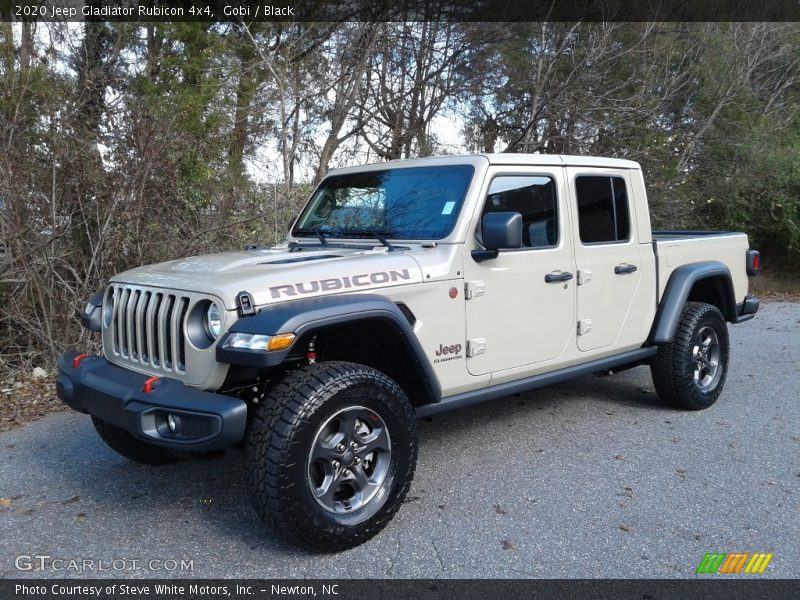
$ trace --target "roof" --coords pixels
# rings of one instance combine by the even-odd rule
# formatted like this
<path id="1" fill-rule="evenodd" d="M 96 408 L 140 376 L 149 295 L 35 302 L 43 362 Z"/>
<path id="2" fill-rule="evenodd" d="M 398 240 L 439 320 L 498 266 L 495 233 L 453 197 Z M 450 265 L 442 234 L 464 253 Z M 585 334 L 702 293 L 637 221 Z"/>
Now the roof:
<path id="1" fill-rule="evenodd" d="M 605 168 L 640 169 L 639 163 L 630 160 L 600 157 L 567 155 L 508 153 L 488 153 L 484 154 L 456 155 L 446 155 L 409 159 L 399 159 L 385 162 L 331 169 L 330 174 L 341 174 L 369 170 L 380 170 L 394 165 L 406 167 L 431 165 L 432 163 L 449 164 L 478 164 L 487 160 L 490 165 L 528 166 L 575 166 Z"/>
<path id="2" fill-rule="evenodd" d="M 605 167 L 631 169 L 640 169 L 639 163 L 624 159 L 601 157 L 569 155 L 533 154 L 513 153 L 493 153 L 480 155 L 487 158 L 491 164 L 504 165 L 551 165 Z"/>

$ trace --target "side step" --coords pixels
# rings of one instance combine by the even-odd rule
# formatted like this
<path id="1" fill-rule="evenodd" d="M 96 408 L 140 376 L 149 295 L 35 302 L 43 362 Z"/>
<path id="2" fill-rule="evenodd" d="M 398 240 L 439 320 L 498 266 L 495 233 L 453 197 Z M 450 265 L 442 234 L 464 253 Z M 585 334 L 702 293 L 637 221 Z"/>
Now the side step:
<path id="1" fill-rule="evenodd" d="M 645 362 L 657 354 L 658 348 L 653 346 L 638 349 L 621 354 L 537 375 L 520 380 L 496 385 L 444 398 L 439 402 L 421 406 L 416 409 L 416 418 L 425 418 L 445 412 L 462 408 L 552 385 L 597 372 Z"/>

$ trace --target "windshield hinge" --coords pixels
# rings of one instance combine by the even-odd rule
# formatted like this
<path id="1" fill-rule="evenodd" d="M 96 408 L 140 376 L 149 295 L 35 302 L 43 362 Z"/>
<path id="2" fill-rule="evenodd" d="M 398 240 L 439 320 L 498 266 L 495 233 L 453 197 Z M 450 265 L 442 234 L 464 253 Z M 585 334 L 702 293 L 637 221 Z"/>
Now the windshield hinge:
<path id="1" fill-rule="evenodd" d="M 250 293 L 245 291 L 240 291 L 237 295 L 236 299 L 238 312 L 241 317 L 256 315 L 256 312 L 252 297 Z"/>

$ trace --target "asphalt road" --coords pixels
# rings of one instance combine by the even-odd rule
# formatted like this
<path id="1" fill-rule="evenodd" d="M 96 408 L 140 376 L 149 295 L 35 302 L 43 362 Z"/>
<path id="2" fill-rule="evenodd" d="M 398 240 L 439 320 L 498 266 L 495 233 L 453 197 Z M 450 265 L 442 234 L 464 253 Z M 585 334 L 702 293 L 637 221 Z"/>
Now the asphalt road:
<path id="1" fill-rule="evenodd" d="M 56 414 L 0 436 L 0 498 L 12 499 L 11 506 L 0 507 L 0 577 L 81 575 L 73 571 L 18 572 L 14 565 L 18 555 L 42 554 L 64 559 L 126 560 L 124 570 L 86 573 L 99 576 L 270 577 L 560 577 L 695 577 L 695 569 L 706 552 L 774 552 L 764 577 L 800 578 L 800 421 L 798 402 L 800 383 L 800 304 L 766 304 L 755 320 L 732 328 L 732 368 L 721 400 L 708 411 L 692 413 L 665 408 L 654 394 L 648 369 L 640 368 L 607 378 L 591 378 L 421 422 L 418 471 L 406 504 L 384 532 L 360 548 L 334 555 L 313 555 L 284 544 L 263 529 L 250 505 L 238 451 L 213 461 L 185 462 L 165 467 L 144 467 L 126 461 L 102 445 L 86 417 L 74 413 Z M 151 559 L 193 560 L 191 572 L 157 570 Z"/>

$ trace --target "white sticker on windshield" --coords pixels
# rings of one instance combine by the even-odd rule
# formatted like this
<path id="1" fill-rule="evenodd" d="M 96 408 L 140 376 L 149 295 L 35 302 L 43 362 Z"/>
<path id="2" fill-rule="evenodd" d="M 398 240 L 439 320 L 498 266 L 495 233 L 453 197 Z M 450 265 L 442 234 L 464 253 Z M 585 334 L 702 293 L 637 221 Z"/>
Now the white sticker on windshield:
<path id="1" fill-rule="evenodd" d="M 442 210 L 442 215 L 450 215 L 454 209 L 455 203 L 454 201 L 450 201 L 446 202 Z"/>

